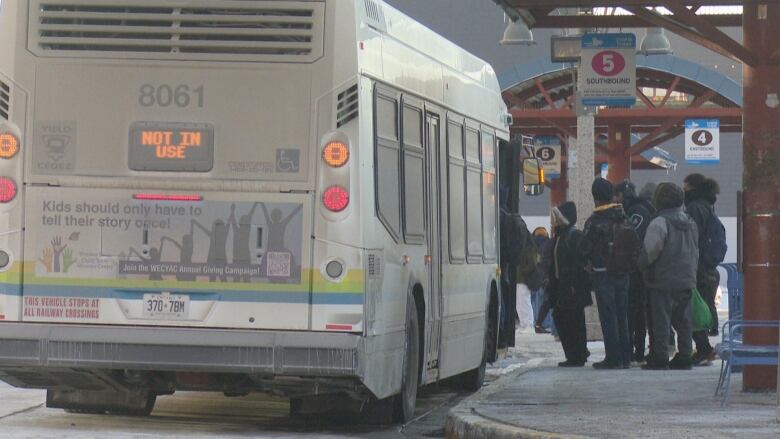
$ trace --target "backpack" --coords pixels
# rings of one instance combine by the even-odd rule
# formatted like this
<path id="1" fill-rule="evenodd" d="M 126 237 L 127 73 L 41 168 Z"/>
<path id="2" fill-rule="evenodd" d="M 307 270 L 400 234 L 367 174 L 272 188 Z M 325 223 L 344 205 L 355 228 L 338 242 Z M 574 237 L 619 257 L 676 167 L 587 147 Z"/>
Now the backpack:
<path id="1" fill-rule="evenodd" d="M 525 222 L 519 214 L 509 213 L 502 213 L 501 235 L 502 253 L 502 257 L 505 253 L 506 259 L 502 258 L 502 264 L 506 264 L 507 270 L 512 270 L 516 275 L 515 279 L 519 282 L 525 282 L 525 276 L 534 271 L 538 258 L 538 253 L 534 242 Z"/>
<path id="2" fill-rule="evenodd" d="M 641 246 L 639 235 L 629 221 L 615 221 L 612 227 L 612 240 L 609 245 L 606 257 L 606 268 L 608 273 L 621 274 L 635 272 L 638 268 L 638 262 Z"/>
<path id="3" fill-rule="evenodd" d="M 716 267 L 724 261 L 728 247 L 726 240 L 725 227 L 713 210 L 710 210 L 710 214 L 706 220 L 703 233 L 701 235 L 701 242 L 699 242 L 699 250 L 700 260 L 706 267 L 711 269 Z"/>
<path id="4" fill-rule="evenodd" d="M 542 280 L 539 276 L 535 276 L 536 272 L 536 266 L 539 260 L 539 253 L 530 233 L 526 228 L 521 233 L 522 246 L 519 255 L 517 267 L 518 271 L 518 281 L 526 284 L 530 290 L 536 290 L 541 287 Z"/>

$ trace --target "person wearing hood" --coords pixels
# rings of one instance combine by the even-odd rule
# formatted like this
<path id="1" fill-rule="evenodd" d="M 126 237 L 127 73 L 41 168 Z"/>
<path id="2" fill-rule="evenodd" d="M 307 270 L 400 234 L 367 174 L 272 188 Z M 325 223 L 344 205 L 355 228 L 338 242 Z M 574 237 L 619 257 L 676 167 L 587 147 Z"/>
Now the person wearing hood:
<path id="1" fill-rule="evenodd" d="M 633 343 L 633 352 L 632 359 L 637 362 L 644 361 L 647 330 L 646 316 L 647 308 L 646 304 L 647 300 L 645 288 L 641 274 L 638 269 L 629 274 L 628 322 L 630 336 Z M 616 201 L 622 204 L 631 225 L 637 233 L 641 243 L 644 238 L 645 234 L 653 215 L 654 208 L 650 202 L 639 197 L 634 183 L 627 179 L 616 185 Z"/>
<path id="2" fill-rule="evenodd" d="M 691 305 L 692 290 L 696 285 L 696 275 L 698 263 L 698 242 L 699 236 L 696 224 L 686 213 L 683 207 L 684 195 L 682 189 L 673 183 L 661 183 L 657 188 L 654 197 L 654 203 L 658 210 L 657 216 L 650 224 L 645 235 L 643 248 L 640 255 L 639 266 L 643 274 L 650 298 L 653 329 L 656 340 L 668 340 L 671 325 L 677 333 L 678 354 L 669 362 L 669 352 L 665 343 L 651 343 L 651 352 L 643 369 L 658 370 L 670 368 L 687 370 L 691 368 L 692 340 L 692 328 Z"/>
<path id="3" fill-rule="evenodd" d="M 622 204 L 614 203 L 614 188 L 608 180 L 597 177 L 592 186 L 595 208 L 593 213 L 585 223 L 580 251 L 590 266 L 591 277 L 595 293 L 606 353 L 605 360 L 592 364 L 595 369 L 617 369 L 630 367 L 632 352 L 632 345 L 629 335 L 627 316 L 629 277 L 627 273 L 607 272 L 607 261 L 614 238 L 614 225 L 627 221 Z"/>
<path id="4" fill-rule="evenodd" d="M 685 199 L 686 210 L 697 226 L 699 242 L 704 242 L 704 236 L 707 222 L 714 213 L 714 208 L 719 192 L 719 186 L 716 181 L 701 174 L 695 173 L 687 176 L 684 181 Z M 697 287 L 702 297 L 707 304 L 713 317 L 712 335 L 717 335 L 718 323 L 718 316 L 715 304 L 715 298 L 720 281 L 720 276 L 716 266 L 708 265 L 703 259 L 700 254 L 697 275 Z M 711 364 L 715 356 L 715 352 L 709 341 L 709 331 L 696 331 L 693 336 L 696 346 L 696 352 L 693 359 L 695 365 Z"/>
<path id="5" fill-rule="evenodd" d="M 655 191 L 657 187 L 657 184 L 653 182 L 646 182 L 642 187 L 639 193 L 639 198 L 645 201 L 645 202 L 648 207 L 652 207 L 651 212 L 654 216 L 656 210 L 653 204 L 653 198 Z"/>
<path id="6" fill-rule="evenodd" d="M 553 308 L 553 317 L 565 355 L 566 361 L 557 364 L 561 367 L 583 367 L 590 354 L 587 349 L 586 326 L 584 308 L 591 304 L 590 291 L 590 284 L 583 259 L 579 251 L 583 234 L 575 228 L 577 218 L 576 207 L 573 202 L 566 202 L 552 209 L 551 219 L 554 235 L 552 242 L 552 260 L 549 269 L 549 293 L 550 303 Z"/>

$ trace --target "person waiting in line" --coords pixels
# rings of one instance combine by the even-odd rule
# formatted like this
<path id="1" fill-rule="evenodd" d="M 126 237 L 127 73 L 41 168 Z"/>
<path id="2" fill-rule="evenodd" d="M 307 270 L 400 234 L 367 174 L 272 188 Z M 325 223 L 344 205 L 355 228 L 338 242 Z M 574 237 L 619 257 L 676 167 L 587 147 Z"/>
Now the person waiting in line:
<path id="1" fill-rule="evenodd" d="M 653 199 L 657 184 L 654 182 L 647 182 L 642 187 L 639 193 L 639 197 L 651 211 L 651 219 L 656 215 L 656 209 L 653 203 Z M 648 341 L 648 352 L 651 352 L 654 341 L 654 336 L 652 320 L 652 316 L 650 310 L 650 297 L 645 293 L 645 313 Z M 674 346 L 674 336 L 673 331 L 670 331 L 670 345 Z"/>
<path id="2" fill-rule="evenodd" d="M 605 360 L 592 364 L 595 369 L 617 369 L 630 367 L 632 348 L 628 330 L 627 311 L 629 277 L 627 273 L 607 270 L 607 262 L 613 248 L 615 225 L 626 222 L 626 218 L 622 205 L 613 203 L 614 188 L 608 180 L 597 177 L 591 187 L 595 206 L 593 213 L 586 222 L 584 228 L 584 236 L 580 250 L 589 263 L 604 341 L 606 353 Z"/>
<path id="3" fill-rule="evenodd" d="M 715 306 L 715 298 L 720 281 L 720 276 L 716 266 L 722 261 L 726 251 L 725 232 L 717 219 L 714 208 L 719 192 L 719 185 L 714 179 L 708 178 L 701 174 L 690 174 L 685 178 L 684 183 L 686 210 L 698 227 L 699 251 L 699 260 L 696 285 L 702 297 L 707 304 L 713 317 L 713 324 L 710 330 L 698 331 L 694 333 L 693 338 L 696 344 L 696 351 L 692 360 L 695 365 L 710 365 L 715 357 L 715 352 L 709 341 L 708 335 L 717 335 L 718 321 L 717 310 Z M 713 247 L 721 249 L 714 252 L 719 255 L 712 255 Z M 718 235 L 716 227 L 723 233 Z M 711 236 L 715 232 L 715 237 Z"/>
<path id="4" fill-rule="evenodd" d="M 651 212 L 654 216 L 656 210 L 653 204 L 653 199 L 654 195 L 657 185 L 655 182 L 646 182 L 642 187 L 638 194 L 639 198 L 646 202 L 647 207 L 652 207 Z"/>
<path id="5" fill-rule="evenodd" d="M 554 325 L 553 320 L 549 314 L 550 308 L 550 304 L 549 297 L 546 291 L 549 284 L 548 272 L 551 263 L 552 243 L 546 228 L 542 227 L 538 227 L 533 230 L 533 239 L 539 253 L 535 276 L 538 282 L 538 288 L 532 292 L 532 303 L 534 314 L 536 333 L 552 333 L 557 336 Z"/>
<path id="6" fill-rule="evenodd" d="M 668 347 L 663 343 L 656 343 L 651 346 L 652 350 L 643 369 L 660 370 L 669 368 L 686 370 L 691 368 L 692 338 L 692 327 L 691 304 L 692 290 L 696 285 L 696 276 L 698 261 L 698 233 L 696 224 L 683 210 L 684 195 L 682 189 L 673 183 L 662 183 L 658 186 L 654 199 L 658 213 L 647 229 L 639 262 L 650 297 L 653 328 L 657 340 L 665 340 L 669 337 L 670 325 L 677 331 L 677 340 L 678 352 L 670 363 Z"/>
<path id="7" fill-rule="evenodd" d="M 553 316 L 565 356 L 567 360 L 557 364 L 561 367 L 583 367 L 590 354 L 587 348 L 586 326 L 584 308 L 591 305 L 590 286 L 589 276 L 584 266 L 584 260 L 579 251 L 583 235 L 575 227 L 577 219 L 576 206 L 571 202 L 566 202 L 552 209 L 551 219 L 554 235 L 552 242 L 552 259 L 548 276 L 550 281 L 548 289 L 550 301 L 553 309 Z"/>
<path id="8" fill-rule="evenodd" d="M 641 274 L 638 269 L 631 272 L 629 276 L 628 319 L 629 332 L 633 345 L 632 360 L 638 363 L 644 362 L 645 350 L 645 342 L 647 331 L 646 315 L 647 309 L 646 304 L 647 300 L 645 288 Z M 637 233 L 641 242 L 644 238 L 645 233 L 652 218 L 654 209 L 651 203 L 637 196 L 636 186 L 627 179 L 616 186 L 616 201 L 622 204 L 631 225 Z"/>

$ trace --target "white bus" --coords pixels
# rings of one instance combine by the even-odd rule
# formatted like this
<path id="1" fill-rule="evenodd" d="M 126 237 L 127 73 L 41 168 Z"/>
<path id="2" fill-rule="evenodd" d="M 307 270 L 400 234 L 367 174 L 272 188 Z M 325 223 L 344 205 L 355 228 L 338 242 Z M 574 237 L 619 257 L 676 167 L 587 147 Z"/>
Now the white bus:
<path id="1" fill-rule="evenodd" d="M 215 390 L 231 395 L 260 391 L 290 396 L 294 408 L 311 395 L 338 394 L 393 410 L 397 420 L 410 419 L 418 386 L 459 375 L 463 385 L 476 389 L 481 384 L 486 360 L 495 355 L 498 302 L 496 151 L 498 141 L 507 140 L 509 118 L 491 67 L 379 0 L 13 0 L 0 3 L 0 379 L 19 387 L 47 389 L 47 405 L 82 412 L 149 414 L 157 396 L 180 390 Z"/>

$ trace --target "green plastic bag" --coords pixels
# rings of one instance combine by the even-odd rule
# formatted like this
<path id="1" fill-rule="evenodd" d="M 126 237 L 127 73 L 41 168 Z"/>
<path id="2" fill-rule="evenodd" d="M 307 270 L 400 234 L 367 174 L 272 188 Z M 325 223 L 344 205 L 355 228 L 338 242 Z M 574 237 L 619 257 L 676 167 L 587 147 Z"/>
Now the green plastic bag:
<path id="1" fill-rule="evenodd" d="M 713 320 L 712 314 L 706 302 L 705 302 L 697 288 L 692 289 L 691 308 L 692 310 L 693 332 L 708 330 L 711 328 Z"/>

